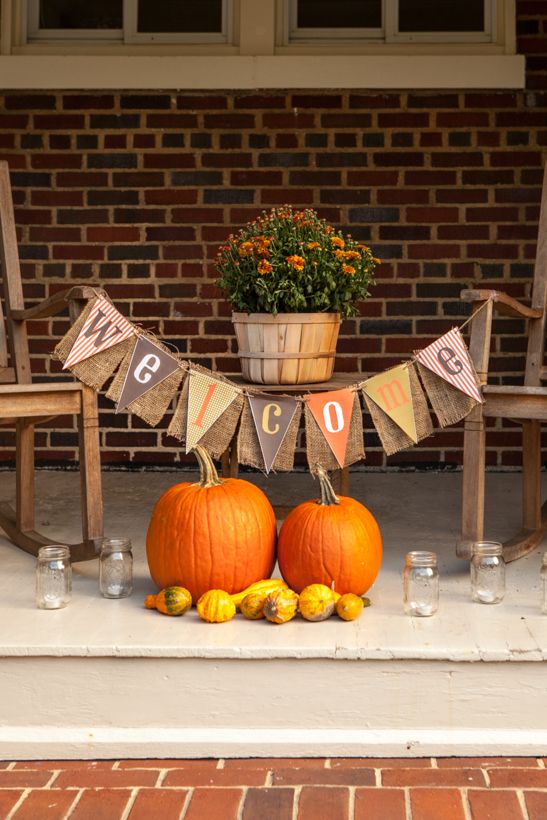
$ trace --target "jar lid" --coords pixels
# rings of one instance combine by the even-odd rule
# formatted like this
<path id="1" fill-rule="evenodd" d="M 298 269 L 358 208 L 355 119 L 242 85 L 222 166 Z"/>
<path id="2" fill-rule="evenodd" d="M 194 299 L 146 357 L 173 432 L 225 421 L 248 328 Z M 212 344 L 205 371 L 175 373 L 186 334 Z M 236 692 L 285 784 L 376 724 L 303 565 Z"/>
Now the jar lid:
<path id="1" fill-rule="evenodd" d="M 489 555 L 494 556 L 503 554 L 503 546 L 500 542 L 486 541 L 481 541 L 473 544 L 473 554 L 482 555 Z"/>
<path id="2" fill-rule="evenodd" d="M 39 548 L 38 555 L 38 559 L 43 560 L 58 560 L 69 559 L 70 555 L 69 547 L 62 545 L 47 545 Z"/>
<path id="3" fill-rule="evenodd" d="M 121 537 L 116 538 L 104 538 L 102 544 L 101 552 L 111 552 L 130 551 L 132 546 L 130 539 Z"/>
<path id="4" fill-rule="evenodd" d="M 406 554 L 406 564 L 414 566 L 437 566 L 437 553 L 430 551 L 412 551 Z"/>

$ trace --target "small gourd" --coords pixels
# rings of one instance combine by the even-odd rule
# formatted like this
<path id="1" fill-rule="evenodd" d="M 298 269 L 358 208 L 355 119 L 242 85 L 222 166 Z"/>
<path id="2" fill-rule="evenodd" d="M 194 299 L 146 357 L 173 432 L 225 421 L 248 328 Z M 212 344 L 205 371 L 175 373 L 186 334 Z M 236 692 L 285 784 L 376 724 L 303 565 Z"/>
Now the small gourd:
<path id="1" fill-rule="evenodd" d="M 263 612 L 268 621 L 279 624 L 287 622 L 294 618 L 298 610 L 299 595 L 292 590 L 280 588 L 269 593 L 265 599 Z"/>
<path id="2" fill-rule="evenodd" d="M 347 621 L 351 621 L 357 619 L 363 610 L 365 604 L 362 598 L 352 593 L 346 593 L 340 597 L 336 604 L 336 611 L 339 617 Z"/>
<path id="3" fill-rule="evenodd" d="M 269 578 L 255 582 L 237 594 L 232 594 L 231 596 L 237 608 L 239 608 L 244 598 L 251 593 L 260 593 L 264 597 L 272 591 L 281 588 L 287 588 L 287 583 L 282 579 Z"/>
<path id="4" fill-rule="evenodd" d="M 206 592 L 200 597 L 197 603 L 197 609 L 199 617 L 203 620 L 209 623 L 219 623 L 226 622 L 232 619 L 236 613 L 236 607 L 229 593 L 218 589 L 214 589 Z"/>
<path id="5" fill-rule="evenodd" d="M 178 586 L 171 586 L 165 588 L 155 595 L 148 595 L 144 602 L 146 609 L 155 609 L 165 615 L 174 616 L 178 616 L 182 615 L 190 609 L 192 605 L 192 597 L 190 593 L 186 588 Z"/>
<path id="6" fill-rule="evenodd" d="M 253 620 L 261 619 L 265 617 L 263 612 L 265 600 L 267 596 L 266 594 L 259 592 L 254 592 L 245 596 L 240 605 L 240 611 L 246 619 Z"/>
<path id="7" fill-rule="evenodd" d="M 333 613 L 335 605 L 335 596 L 332 590 L 328 586 L 321 584 L 312 584 L 305 587 L 300 594 L 299 601 L 299 610 L 304 619 L 311 621 L 320 621 L 328 619 Z"/>

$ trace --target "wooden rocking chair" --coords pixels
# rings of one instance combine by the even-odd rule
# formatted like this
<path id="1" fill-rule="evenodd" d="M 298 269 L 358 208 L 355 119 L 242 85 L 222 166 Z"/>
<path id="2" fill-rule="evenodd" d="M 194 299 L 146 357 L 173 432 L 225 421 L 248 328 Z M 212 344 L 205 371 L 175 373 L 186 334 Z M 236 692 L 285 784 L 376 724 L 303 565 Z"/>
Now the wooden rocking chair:
<path id="1" fill-rule="evenodd" d="M 531 306 L 527 307 L 516 300 L 497 291 L 465 290 L 461 293 L 462 300 L 472 302 L 474 307 L 470 344 L 470 353 L 484 388 L 484 405 L 476 407 L 465 420 L 462 513 L 462 536 L 456 552 L 460 558 L 471 558 L 472 543 L 483 539 L 484 519 L 485 445 L 485 418 L 511 419 L 522 424 L 523 433 L 522 490 L 522 530 L 504 545 L 505 561 L 512 561 L 529 553 L 538 545 L 547 529 L 547 503 L 541 506 L 541 421 L 547 421 L 547 389 L 541 382 L 547 380 L 547 369 L 544 365 L 547 295 L 547 165 L 544 175 Z M 526 319 L 528 323 L 528 341 L 524 382 L 522 386 L 489 385 L 487 376 L 490 347 L 492 319 L 494 310 L 501 315 Z"/>
<path id="2" fill-rule="evenodd" d="M 16 426 L 16 510 L 6 503 L 0 504 L 0 526 L 12 542 L 35 556 L 41 546 L 56 543 L 34 531 L 34 426 L 61 415 L 75 414 L 78 418 L 83 537 L 81 543 L 70 545 L 72 561 L 89 560 L 97 555 L 102 541 L 103 521 L 97 401 L 94 391 L 83 384 L 71 381 L 32 383 L 26 325 L 29 320 L 54 316 L 68 306 L 73 321 L 94 291 L 89 287 L 72 287 L 28 309 L 24 309 L 22 288 L 8 166 L 7 162 L 0 162 L 0 273 L 3 284 L 5 315 L 8 333 L 6 337 L 2 307 L 0 300 L 0 425 Z"/>

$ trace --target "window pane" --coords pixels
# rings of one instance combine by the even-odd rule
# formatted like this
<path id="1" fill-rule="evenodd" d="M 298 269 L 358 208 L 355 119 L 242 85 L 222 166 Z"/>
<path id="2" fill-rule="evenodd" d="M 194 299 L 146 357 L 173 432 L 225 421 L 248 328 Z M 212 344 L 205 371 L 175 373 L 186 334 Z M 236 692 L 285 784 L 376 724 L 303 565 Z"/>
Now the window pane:
<path id="1" fill-rule="evenodd" d="M 193 33 L 217 33 L 222 31 L 222 0 L 138 0 L 138 18 L 137 31 L 143 33 Z"/>
<path id="2" fill-rule="evenodd" d="M 297 13 L 297 22 L 298 28 L 380 28 L 382 24 L 382 5 L 381 0 L 334 0 L 298 0 Z"/>
<path id="3" fill-rule="evenodd" d="M 123 0 L 76 0 L 40 0 L 40 29 L 121 29 L 123 25 Z"/>
<path id="4" fill-rule="evenodd" d="M 485 23 L 484 0 L 421 0 L 399 0 L 399 31 L 404 32 L 438 32 L 442 31 L 465 32 L 472 32 L 483 31 Z"/>

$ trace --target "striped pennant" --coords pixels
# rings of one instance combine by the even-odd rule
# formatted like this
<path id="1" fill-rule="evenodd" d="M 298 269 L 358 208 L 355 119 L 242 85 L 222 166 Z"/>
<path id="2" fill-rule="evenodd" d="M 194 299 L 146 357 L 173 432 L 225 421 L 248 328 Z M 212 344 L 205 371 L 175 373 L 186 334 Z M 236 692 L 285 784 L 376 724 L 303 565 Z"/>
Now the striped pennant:
<path id="1" fill-rule="evenodd" d="M 478 388 L 474 372 L 474 368 L 462 335 L 458 328 L 453 328 L 423 350 L 417 352 L 416 357 L 419 362 L 462 392 L 482 404 L 483 400 Z"/>
<path id="2" fill-rule="evenodd" d="M 63 371 L 75 364 L 91 357 L 123 341 L 136 332 L 134 327 L 105 297 L 98 297 L 71 349 L 69 354 L 63 365 Z"/>

